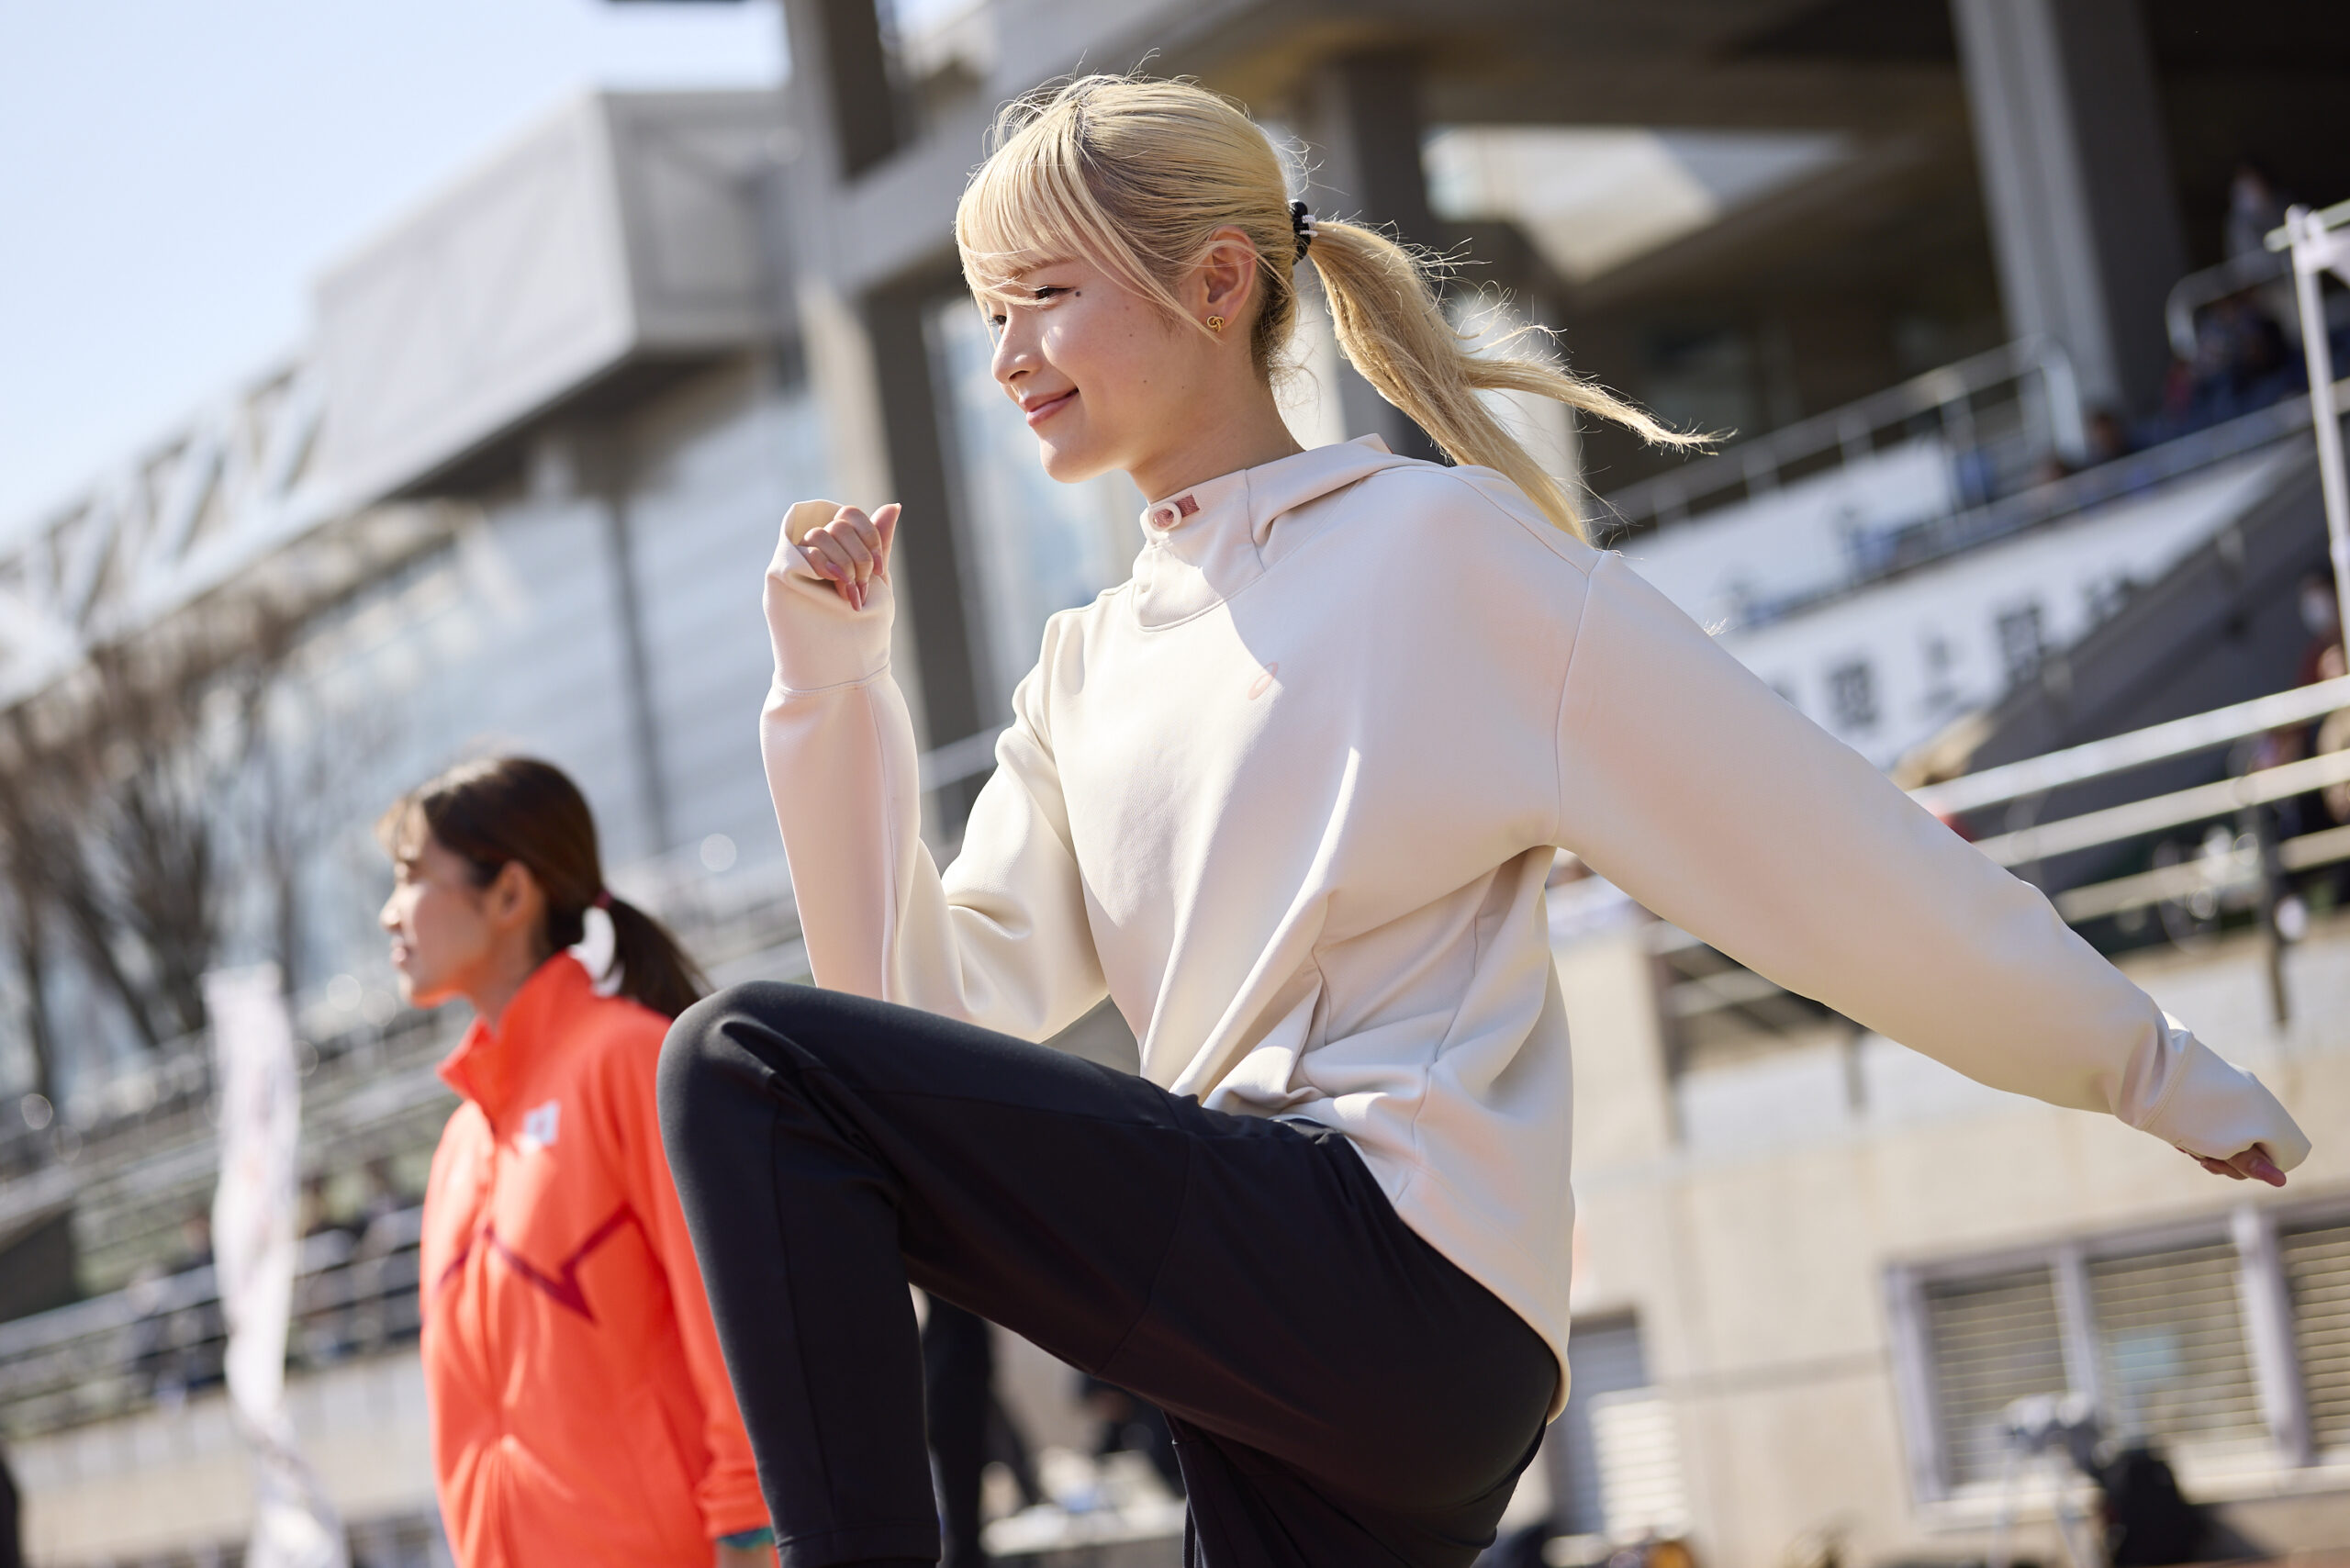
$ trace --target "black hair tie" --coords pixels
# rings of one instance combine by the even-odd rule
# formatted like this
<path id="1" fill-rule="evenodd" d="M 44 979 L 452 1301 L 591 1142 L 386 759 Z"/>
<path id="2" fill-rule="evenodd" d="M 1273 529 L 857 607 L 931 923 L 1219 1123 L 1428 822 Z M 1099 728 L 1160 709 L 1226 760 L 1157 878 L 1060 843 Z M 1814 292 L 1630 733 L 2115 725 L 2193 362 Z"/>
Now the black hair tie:
<path id="1" fill-rule="evenodd" d="M 1304 199 L 1290 203 L 1290 210 L 1295 244 L 1295 259 L 1300 262 L 1304 260 L 1315 234 L 1315 221 Z"/>

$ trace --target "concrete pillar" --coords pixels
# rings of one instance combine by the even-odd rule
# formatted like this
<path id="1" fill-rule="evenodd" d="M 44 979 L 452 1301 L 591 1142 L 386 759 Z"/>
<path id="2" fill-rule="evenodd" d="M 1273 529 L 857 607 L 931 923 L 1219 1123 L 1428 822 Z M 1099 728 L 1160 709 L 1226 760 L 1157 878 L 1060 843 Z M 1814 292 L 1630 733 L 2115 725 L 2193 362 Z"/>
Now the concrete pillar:
<path id="1" fill-rule="evenodd" d="M 923 326 L 924 290 L 892 290 L 862 298 L 842 282 L 839 247 L 854 241 L 841 231 L 847 191 L 861 173 L 896 149 L 899 136 L 874 0 L 784 0 L 792 56 L 815 67 L 798 71 L 786 97 L 803 151 L 773 184 L 770 229 L 778 240 L 777 271 L 796 319 L 811 387 L 823 412 L 836 499 L 871 508 L 895 499 L 904 507 L 892 571 L 900 605 L 894 633 L 893 670 L 909 703 L 921 745 L 932 748 L 972 734 L 980 722 L 936 406 Z"/>
<path id="2" fill-rule="evenodd" d="M 911 617 L 919 630 L 917 652 L 930 745 L 934 747 L 971 735 L 994 715 L 982 712 L 964 588 L 964 570 L 952 521 L 955 507 L 943 445 L 948 432 L 940 413 L 923 319 L 925 309 L 939 296 L 936 289 L 886 290 L 867 299 L 863 311 L 870 343 L 893 498 L 903 506 L 895 545 L 903 568 L 892 567 L 901 617 Z"/>
<path id="3" fill-rule="evenodd" d="M 806 63 L 794 72 L 789 92 L 806 96 L 832 152 L 829 169 L 841 178 L 853 178 L 896 150 L 901 138 L 893 87 L 876 0 L 786 0 L 785 16 L 792 60 Z"/>
<path id="4" fill-rule="evenodd" d="M 1311 149 L 1307 201 L 1316 215 L 1389 227 L 1409 242 L 1434 247 L 1439 237 L 1428 202 L 1421 154 L 1422 129 L 1417 67 L 1407 57 L 1382 53 L 1337 57 L 1315 68 L 1303 94 L 1303 135 Z M 1421 430 L 1348 366 L 1338 375 L 1340 402 L 1349 437 L 1377 433 L 1398 454 L 1441 461 L 1441 453 Z"/>
<path id="5" fill-rule="evenodd" d="M 1665 1013 L 1647 928 L 1638 926 L 1578 941 L 1553 953 L 1575 1048 L 1574 1156 L 1579 1178 L 1651 1167 L 1679 1142 L 1673 1101 L 1672 1025 Z"/>
<path id="6" fill-rule="evenodd" d="M 2187 266 L 2152 54 L 2138 0 L 1952 0 L 2006 314 L 2013 335 L 2049 337 L 2071 354 L 2086 401 L 2139 413 L 2156 404 L 2168 361 L 2161 305 Z"/>
<path id="7" fill-rule="evenodd" d="M 634 545 L 635 536 L 629 489 L 630 476 L 623 472 L 597 488 L 606 524 L 606 543 L 611 568 L 625 681 L 624 689 L 647 841 L 653 853 L 665 852 L 676 846 L 676 829 L 666 770 L 667 757 L 658 704 L 655 700 Z"/>

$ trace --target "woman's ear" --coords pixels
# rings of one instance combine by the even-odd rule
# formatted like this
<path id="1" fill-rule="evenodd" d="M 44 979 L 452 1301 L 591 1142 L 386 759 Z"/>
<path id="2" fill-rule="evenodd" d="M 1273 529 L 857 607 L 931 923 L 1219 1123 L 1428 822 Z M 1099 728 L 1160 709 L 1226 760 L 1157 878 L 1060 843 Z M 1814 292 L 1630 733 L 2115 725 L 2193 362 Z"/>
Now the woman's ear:
<path id="1" fill-rule="evenodd" d="M 536 929 L 544 913 L 544 895 L 531 870 L 519 860 L 508 860 L 482 891 L 483 910 L 492 925 L 502 930 L 519 927 Z"/>
<path id="2" fill-rule="evenodd" d="M 1196 270 L 1202 316 L 1219 316 L 1231 322 L 1240 321 L 1255 296 L 1259 267 L 1257 252 L 1244 231 L 1234 225 L 1216 230 Z"/>

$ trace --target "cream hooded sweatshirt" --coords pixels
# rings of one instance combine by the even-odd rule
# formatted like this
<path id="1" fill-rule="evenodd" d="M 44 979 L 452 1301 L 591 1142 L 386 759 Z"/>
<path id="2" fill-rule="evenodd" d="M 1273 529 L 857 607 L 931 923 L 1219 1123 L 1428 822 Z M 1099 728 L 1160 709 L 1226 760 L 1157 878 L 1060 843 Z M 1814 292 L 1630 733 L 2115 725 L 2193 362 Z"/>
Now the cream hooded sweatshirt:
<path id="1" fill-rule="evenodd" d="M 1499 474 L 1394 457 L 1374 439 L 1321 448 L 1212 480 L 1149 508 L 1132 579 L 1050 621 L 953 863 L 942 875 L 920 837 L 916 741 L 890 664 L 892 594 L 878 581 L 855 612 L 785 539 L 766 579 L 777 676 L 762 718 L 762 745 L 816 982 L 1039 1041 L 1109 996 L 1136 1032 L 1149 1081 L 1238 1114 L 1304 1116 L 1348 1134 L 1407 1224 L 1526 1318 L 1565 1361 L 1570 1260 L 1572 1083 L 1565 1008 L 1547 935 L 1543 884 L 1561 846 L 1644 905 L 1760 973 L 1987 1084 L 2116 1117 L 2193 1153 L 2225 1158 L 2258 1142 L 2288 1169 L 2310 1146 L 2269 1092 L 2193 1038 L 2068 928 L 2040 892 L 1992 864 L 1764 686 L 1624 563 L 1555 529 Z"/>

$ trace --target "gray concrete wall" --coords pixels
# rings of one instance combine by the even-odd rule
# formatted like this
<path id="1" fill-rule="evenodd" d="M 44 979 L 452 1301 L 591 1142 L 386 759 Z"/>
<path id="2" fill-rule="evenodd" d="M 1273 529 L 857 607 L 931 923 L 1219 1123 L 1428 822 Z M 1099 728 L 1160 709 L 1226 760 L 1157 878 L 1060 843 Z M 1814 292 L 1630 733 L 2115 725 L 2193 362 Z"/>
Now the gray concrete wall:
<path id="1" fill-rule="evenodd" d="M 2288 954 L 2295 1022 L 2273 1025 L 2258 946 L 2232 938 L 2197 955 L 2166 950 L 2127 960 L 2124 970 L 2224 1054 L 2262 1074 L 2318 1144 L 2283 1193 L 2211 1178 L 2160 1142 L 2111 1121 L 1984 1089 L 1886 1041 L 1865 1045 L 1868 1092 L 1853 1105 L 1841 1062 L 1813 1063 L 1800 1049 L 1668 1083 L 1646 948 L 1635 931 L 1561 954 L 1577 1059 L 1577 1316 L 1638 1313 L 1651 1370 L 1673 1406 L 1701 1559 L 1712 1568 L 1766 1568 L 1815 1531 L 1841 1533 L 1851 1562 L 1977 1556 L 1986 1549 L 1993 1507 L 1980 1496 L 1921 1502 L 1910 1484 L 1885 1290 L 1887 1268 L 2132 1227 L 2224 1218 L 2234 1205 L 2350 1201 L 2350 923 L 2335 922 Z M 2191 1490 L 2274 1547 L 2317 1547 L 2350 1542 L 2350 1455 L 2306 1471 L 2275 1464 L 2224 1477 L 2185 1474 Z M 2025 1508 L 2020 1552 L 2061 1561 L 2045 1499 Z M 1734 1107 L 1737 1116 L 1674 1116 L 1694 1099 Z"/>

